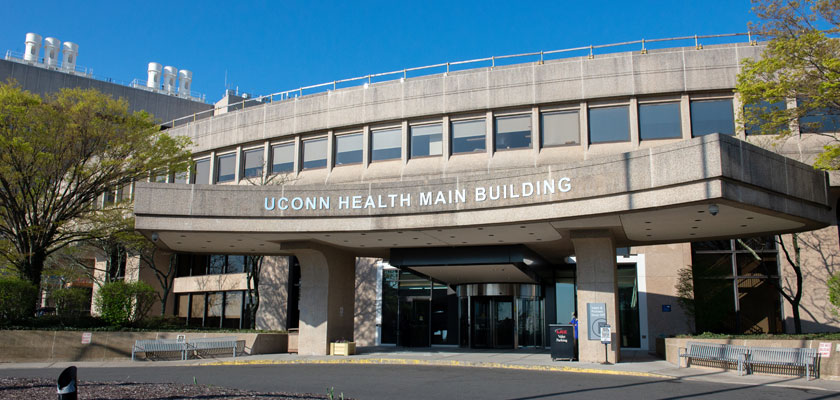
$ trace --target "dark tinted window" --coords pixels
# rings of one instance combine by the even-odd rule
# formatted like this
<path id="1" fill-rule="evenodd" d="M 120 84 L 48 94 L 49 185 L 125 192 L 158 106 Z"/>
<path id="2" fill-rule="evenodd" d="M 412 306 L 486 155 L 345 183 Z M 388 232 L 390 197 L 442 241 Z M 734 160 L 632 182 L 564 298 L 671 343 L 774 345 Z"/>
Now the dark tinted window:
<path id="1" fill-rule="evenodd" d="M 716 133 L 730 135 L 734 135 L 735 131 L 734 116 L 732 103 L 731 99 L 716 100 L 692 101 L 690 106 L 691 110 L 691 117 L 692 135 L 695 137 Z"/>
<path id="2" fill-rule="evenodd" d="M 745 110 L 748 110 L 755 114 L 753 120 L 745 122 L 745 133 L 748 135 L 777 135 L 783 132 L 779 127 L 767 132 L 762 130 L 762 125 L 769 122 L 767 118 L 762 118 L 763 115 L 768 115 L 773 112 L 786 109 L 786 101 L 780 101 L 772 103 L 765 101 L 761 101 L 756 104 L 749 104 L 745 106 Z"/>
<path id="3" fill-rule="evenodd" d="M 216 174 L 216 182 L 227 182 L 235 180 L 236 154 L 225 154 L 217 157 L 216 162 L 217 173 Z"/>
<path id="4" fill-rule="evenodd" d="M 639 121 L 640 139 L 645 140 L 669 138 L 679 138 L 682 136 L 681 129 L 680 104 L 676 102 L 674 103 L 644 104 L 639 104 Z"/>
<path id="5" fill-rule="evenodd" d="M 840 110 L 834 110 L 827 108 L 822 108 L 820 109 L 812 110 L 805 116 L 799 119 L 800 131 L 804 133 L 815 133 L 836 132 L 840 132 Z"/>
<path id="6" fill-rule="evenodd" d="M 485 143 L 486 133 L 485 122 L 484 118 L 479 120 L 457 121 L 451 123 L 452 151 L 453 154 L 461 153 L 482 152 L 486 150 Z"/>
<path id="7" fill-rule="evenodd" d="M 593 108 L 589 110 L 589 135 L 590 143 L 599 143 L 629 141 L 629 115 L 627 106 L 619 106 L 617 107 Z"/>
<path id="8" fill-rule="evenodd" d="M 335 165 L 354 164 L 362 162 L 363 154 L 363 140 L 361 133 L 336 136 L 335 139 Z"/>
<path id="9" fill-rule="evenodd" d="M 313 139 L 302 141 L 303 149 L 303 169 L 322 168 L 327 166 L 327 138 L 320 138 L 318 139 Z"/>
<path id="10" fill-rule="evenodd" d="M 294 143 L 289 143 L 272 146 L 272 173 L 292 172 L 294 169 Z"/>
<path id="11" fill-rule="evenodd" d="M 262 176 L 264 161 L 264 152 L 263 148 L 254 149 L 243 151 L 244 161 L 244 177 L 248 178 L 251 177 L 257 177 Z"/>
<path id="12" fill-rule="evenodd" d="M 210 184 L 210 159 L 203 159 L 195 162 L 195 175 L 192 183 L 199 184 Z"/>
<path id="13" fill-rule="evenodd" d="M 371 161 L 377 161 L 395 159 L 401 158 L 402 136 L 402 132 L 401 128 L 393 128 L 395 129 L 375 130 L 371 132 Z"/>
<path id="14" fill-rule="evenodd" d="M 432 125 L 410 126 L 410 143 L 411 157 L 433 156 L 442 154 L 442 124 L 436 124 Z"/>

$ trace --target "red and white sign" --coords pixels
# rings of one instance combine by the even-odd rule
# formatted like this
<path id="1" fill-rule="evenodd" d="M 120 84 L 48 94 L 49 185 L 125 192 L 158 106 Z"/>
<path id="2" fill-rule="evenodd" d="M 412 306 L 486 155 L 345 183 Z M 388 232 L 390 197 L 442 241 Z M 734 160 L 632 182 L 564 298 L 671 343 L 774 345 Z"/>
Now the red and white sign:
<path id="1" fill-rule="evenodd" d="M 831 353 L 831 343 L 820 343 L 819 346 L 819 353 L 822 358 L 829 358 Z"/>
<path id="2" fill-rule="evenodd" d="M 92 336 L 92 333 L 90 332 L 84 332 L 82 335 L 81 344 L 90 344 Z"/>

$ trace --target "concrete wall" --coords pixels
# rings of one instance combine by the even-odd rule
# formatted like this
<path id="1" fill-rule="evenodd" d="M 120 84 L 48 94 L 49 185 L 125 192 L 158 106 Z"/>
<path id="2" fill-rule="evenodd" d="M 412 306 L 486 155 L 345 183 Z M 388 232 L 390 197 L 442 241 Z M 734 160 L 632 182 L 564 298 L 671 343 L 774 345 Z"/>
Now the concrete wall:
<path id="1" fill-rule="evenodd" d="M 288 297 L 289 257 L 281 256 L 265 256 L 264 263 L 260 280 L 260 306 L 257 312 L 256 328 L 264 330 L 283 330 L 287 329 Z"/>
<path id="2" fill-rule="evenodd" d="M 692 263 L 691 256 L 691 247 L 689 243 L 677 243 L 664 245 L 632 247 L 631 253 L 645 254 L 645 275 L 647 296 L 648 334 L 649 349 L 655 349 L 656 339 L 681 334 L 693 332 L 693 320 L 687 317 L 684 311 L 677 302 L 676 287 L 678 283 L 678 271 L 682 268 L 690 268 Z M 671 307 L 671 312 L 663 312 L 663 304 Z"/>
<path id="3" fill-rule="evenodd" d="M 683 360 L 679 360 L 679 350 L 687 347 L 687 342 L 698 342 L 724 344 L 754 347 L 804 348 L 815 348 L 819 349 L 820 343 L 830 343 L 830 350 L 829 357 L 821 357 L 819 363 L 819 379 L 840 380 L 840 341 L 834 340 L 755 340 L 733 339 L 703 339 L 681 338 L 669 338 L 665 340 L 666 360 L 675 365 L 685 365 Z M 691 368 L 695 368 L 695 363 Z"/>
<path id="4" fill-rule="evenodd" d="M 371 258 L 356 258 L 355 287 L 355 315 L 354 340 L 358 346 L 372 346 L 376 345 L 376 341 L 377 327 L 379 323 L 377 318 L 379 305 L 377 301 L 378 288 L 376 286 L 378 282 L 377 277 L 378 272 L 377 263 L 381 259 Z"/>
<path id="5" fill-rule="evenodd" d="M 185 332 L 91 332 L 90 344 L 81 344 L 83 332 L 79 331 L 2 331 L 4 340 L 0 341 L 0 362 L 40 362 L 75 361 L 130 360 L 132 348 L 136 340 L 161 339 L 175 339 L 179 335 L 185 335 L 188 341 L 194 338 L 235 336 L 239 340 L 244 341 L 244 354 L 262 354 L 285 353 L 287 349 L 287 337 L 285 333 L 207 333 Z"/>
<path id="6" fill-rule="evenodd" d="M 0 82 L 5 82 L 10 78 L 15 80 L 24 89 L 42 96 L 46 94 L 57 92 L 62 88 L 80 88 L 85 89 L 92 88 L 116 98 L 124 98 L 129 104 L 129 110 L 134 111 L 144 110 L 154 115 L 157 120 L 164 122 L 202 111 L 212 109 L 213 105 L 169 95 L 161 94 L 114 83 L 101 81 L 86 77 L 0 59 Z"/>
<path id="7" fill-rule="evenodd" d="M 840 331 L 840 318 L 832 311 L 833 307 L 829 302 L 826 282 L 831 276 L 840 272 L 840 258 L 838 242 L 838 227 L 834 225 L 823 229 L 798 234 L 798 242 L 801 249 L 800 255 L 803 274 L 802 295 L 800 307 L 800 315 L 803 332 L 835 332 Z M 791 295 L 795 293 L 796 283 L 795 273 L 787 259 L 781 247 L 779 247 L 779 263 L 783 286 L 786 292 Z M 794 322 L 792 308 L 789 302 L 782 299 L 786 332 L 794 333 Z M 793 248 L 792 235 L 782 235 L 785 246 L 792 260 L 796 260 Z"/>

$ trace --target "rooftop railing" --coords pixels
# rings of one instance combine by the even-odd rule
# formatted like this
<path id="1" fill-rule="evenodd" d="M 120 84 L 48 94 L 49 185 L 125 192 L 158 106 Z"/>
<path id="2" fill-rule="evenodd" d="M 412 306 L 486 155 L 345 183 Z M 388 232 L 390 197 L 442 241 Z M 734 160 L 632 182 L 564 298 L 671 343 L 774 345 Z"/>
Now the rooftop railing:
<path id="1" fill-rule="evenodd" d="M 251 106 L 295 99 L 305 94 L 313 94 L 345 87 L 367 85 L 374 83 L 407 79 L 411 73 L 411 77 L 424 76 L 466 69 L 461 67 L 468 65 L 478 65 L 472 68 L 483 66 L 491 68 L 501 65 L 515 64 L 514 59 L 527 60 L 518 62 L 534 62 L 541 64 L 547 60 L 559 59 L 568 54 L 573 53 L 569 56 L 586 56 L 593 59 L 596 55 L 596 50 L 623 48 L 617 51 L 626 51 L 627 46 L 640 46 L 639 51 L 642 55 L 647 53 L 649 44 L 669 42 L 693 42 L 694 48 L 700 51 L 703 47 L 702 40 L 741 37 L 746 37 L 749 44 L 756 45 L 752 32 L 723 34 L 683 36 L 667 38 L 645 39 L 598 45 L 591 45 L 564 49 L 487 57 L 460 61 L 441 63 L 349 78 L 319 84 L 311 85 L 251 98 L 238 102 L 193 114 L 167 122 L 161 125 L 169 128 L 203 119 L 212 116 L 218 110 L 227 110 L 243 108 Z M 358 85 L 347 85 L 356 81 Z M 610 54 L 609 51 L 598 54 Z"/>

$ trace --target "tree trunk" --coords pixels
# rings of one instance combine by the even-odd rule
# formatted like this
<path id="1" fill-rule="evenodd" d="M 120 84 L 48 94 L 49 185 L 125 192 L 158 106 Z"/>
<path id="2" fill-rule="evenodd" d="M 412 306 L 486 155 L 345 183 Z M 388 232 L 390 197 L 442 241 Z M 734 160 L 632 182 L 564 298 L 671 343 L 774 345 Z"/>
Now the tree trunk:
<path id="1" fill-rule="evenodd" d="M 36 250 L 36 251 L 26 256 L 22 261 L 20 265 L 21 278 L 30 282 L 40 289 L 41 277 L 46 259 L 46 253 L 42 250 Z"/>

